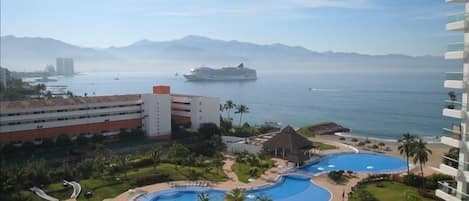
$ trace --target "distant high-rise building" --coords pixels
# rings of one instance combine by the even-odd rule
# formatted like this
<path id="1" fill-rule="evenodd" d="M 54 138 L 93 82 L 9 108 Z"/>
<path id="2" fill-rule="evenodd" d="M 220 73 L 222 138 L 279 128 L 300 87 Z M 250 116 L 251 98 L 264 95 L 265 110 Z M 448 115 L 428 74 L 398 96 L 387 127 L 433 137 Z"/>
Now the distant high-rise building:
<path id="1" fill-rule="evenodd" d="M 74 62 L 72 58 L 57 58 L 56 61 L 56 71 L 58 75 L 70 76 L 74 75 Z"/>
<path id="2" fill-rule="evenodd" d="M 6 89 L 8 86 L 8 82 L 10 79 L 10 73 L 8 69 L 0 67 L 0 89 Z"/>

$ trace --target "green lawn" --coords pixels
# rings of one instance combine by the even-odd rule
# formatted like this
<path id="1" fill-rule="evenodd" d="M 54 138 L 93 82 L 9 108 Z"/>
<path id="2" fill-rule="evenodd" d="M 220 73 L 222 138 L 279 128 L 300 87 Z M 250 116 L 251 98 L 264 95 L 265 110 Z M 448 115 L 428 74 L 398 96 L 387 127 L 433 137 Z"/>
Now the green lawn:
<path id="1" fill-rule="evenodd" d="M 314 124 L 303 126 L 305 127 L 300 128 L 297 132 L 299 134 L 305 137 L 314 137 L 315 135 L 314 133 L 310 131 L 310 128 L 313 127 L 319 126 L 327 123 L 331 123 L 329 122 L 323 122 L 315 124 Z"/>
<path id="2" fill-rule="evenodd" d="M 401 183 L 395 182 L 386 181 L 380 183 L 383 184 L 383 187 L 377 187 L 376 183 L 372 183 L 365 186 L 364 189 L 365 190 L 369 192 L 380 201 L 405 201 L 406 199 L 407 192 L 414 195 L 418 196 L 421 200 L 422 201 L 431 201 L 431 199 L 424 198 L 418 195 L 417 190 L 416 188 L 405 185 Z M 357 194 L 358 193 L 354 193 L 349 200 L 350 201 L 359 201 Z"/>
<path id="3" fill-rule="evenodd" d="M 140 177 L 157 173 L 168 175 L 170 180 L 189 180 L 188 176 L 190 171 L 193 170 L 199 175 L 199 180 L 219 181 L 223 181 L 227 178 L 221 168 L 217 169 L 210 169 L 199 167 L 192 167 L 180 166 L 177 168 L 172 164 L 163 163 L 155 167 L 148 167 L 129 170 L 126 174 L 120 174 L 115 176 L 121 178 L 121 182 L 117 182 L 113 179 L 109 178 L 89 179 L 78 181 L 82 186 L 82 193 L 77 200 L 82 201 L 101 201 L 106 198 L 112 198 L 130 189 L 135 187 L 135 180 Z M 71 195 L 72 189 L 63 187 L 61 182 L 49 185 L 45 191 L 49 194 L 62 200 L 67 198 Z M 40 201 L 41 199 L 32 193 L 27 191 L 21 192 L 26 195 L 33 201 Z M 84 198 L 84 193 L 88 191 L 93 191 L 93 197 L 89 199 Z"/>
<path id="4" fill-rule="evenodd" d="M 232 165 L 231 169 L 237 176 L 239 180 L 240 181 L 246 183 L 247 183 L 249 178 L 258 179 L 268 168 L 264 168 L 258 167 L 257 166 L 258 170 L 255 175 L 251 175 L 250 170 L 254 167 L 250 165 L 245 163 L 239 163 L 237 162 Z M 269 159 L 270 166 L 271 168 L 274 164 L 274 161 L 270 160 Z"/>
<path id="5" fill-rule="evenodd" d="M 337 148 L 337 147 L 332 145 L 318 142 L 314 142 L 315 144 L 319 144 L 320 148 L 321 151 L 328 150 L 338 149 Z"/>

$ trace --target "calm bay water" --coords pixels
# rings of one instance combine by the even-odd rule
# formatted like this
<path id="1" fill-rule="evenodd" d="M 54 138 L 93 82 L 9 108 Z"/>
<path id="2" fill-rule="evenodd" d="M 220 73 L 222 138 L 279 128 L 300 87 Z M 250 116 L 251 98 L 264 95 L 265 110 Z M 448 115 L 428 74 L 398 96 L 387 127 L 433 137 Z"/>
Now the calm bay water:
<path id="1" fill-rule="evenodd" d="M 396 139 L 404 132 L 408 131 L 423 136 L 433 137 L 442 135 L 442 128 L 450 126 L 453 120 L 444 118 L 441 114 L 448 91 L 443 88 L 444 73 L 405 75 L 407 74 L 394 75 L 372 74 L 367 75 L 333 74 L 260 74 L 258 81 L 240 82 L 186 82 L 182 76 L 157 73 L 86 73 L 73 77 L 58 77 L 58 82 L 49 82 L 48 85 L 67 85 L 68 89 L 77 95 L 111 95 L 118 94 L 151 93 L 152 86 L 158 84 L 170 85 L 172 93 L 182 93 L 220 97 L 221 101 L 231 99 L 236 103 L 248 105 L 251 112 L 244 117 L 250 124 L 257 124 L 267 121 L 277 121 L 284 125 L 289 124 L 298 127 L 316 122 L 333 121 L 352 129 L 352 134 L 370 137 Z M 234 116 L 236 124 L 239 116 Z"/>

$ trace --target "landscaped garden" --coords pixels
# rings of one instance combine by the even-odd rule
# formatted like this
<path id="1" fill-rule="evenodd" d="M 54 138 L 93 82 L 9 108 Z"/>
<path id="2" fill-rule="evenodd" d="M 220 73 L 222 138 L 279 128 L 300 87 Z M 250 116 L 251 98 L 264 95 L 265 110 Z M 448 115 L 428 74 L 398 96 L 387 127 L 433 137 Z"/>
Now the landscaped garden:
<path id="1" fill-rule="evenodd" d="M 258 155 L 252 154 L 245 152 L 236 154 L 236 162 L 232 165 L 231 169 L 237 176 L 240 181 L 245 183 L 249 182 L 249 179 L 256 179 L 260 177 L 265 171 L 274 166 L 275 162 L 267 158 Z"/>

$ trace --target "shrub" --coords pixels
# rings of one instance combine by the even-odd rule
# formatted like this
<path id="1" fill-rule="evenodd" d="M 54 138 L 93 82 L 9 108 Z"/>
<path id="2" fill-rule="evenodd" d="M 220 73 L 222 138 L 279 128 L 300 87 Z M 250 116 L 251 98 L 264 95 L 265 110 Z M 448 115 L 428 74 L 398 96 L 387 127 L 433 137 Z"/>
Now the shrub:
<path id="1" fill-rule="evenodd" d="M 358 139 L 356 138 L 352 138 L 351 141 L 354 142 L 358 142 Z"/>
<path id="2" fill-rule="evenodd" d="M 379 148 L 378 145 L 374 144 L 373 146 L 372 144 L 372 149 L 378 149 Z"/>
<path id="3" fill-rule="evenodd" d="M 357 192 L 359 200 L 360 201 L 378 201 L 378 199 L 371 194 L 371 193 L 367 191 L 362 189 Z"/>
<path id="4" fill-rule="evenodd" d="M 421 187 L 423 177 L 422 179 L 422 177 L 418 175 L 411 174 L 409 175 L 404 175 L 402 179 L 404 184 L 415 187 Z"/>
<path id="5" fill-rule="evenodd" d="M 151 184 L 165 182 L 169 180 L 169 176 L 168 175 L 160 174 L 152 174 L 154 175 L 150 175 L 142 177 L 136 179 L 136 181 L 135 181 L 137 186 L 143 186 Z"/>
<path id="6" fill-rule="evenodd" d="M 428 189 L 434 190 L 437 189 L 438 185 L 438 181 L 451 180 L 453 179 L 453 177 L 448 175 L 442 174 L 432 174 L 434 175 L 427 176 L 425 179 L 425 188 Z"/>
<path id="7" fill-rule="evenodd" d="M 381 146 L 385 146 L 385 143 L 381 142 L 377 145 Z"/>
<path id="8" fill-rule="evenodd" d="M 344 178 L 344 171 L 342 170 L 338 170 L 340 171 L 332 171 L 328 173 L 328 177 L 332 180 L 337 183 L 343 180 Z"/>
<path id="9" fill-rule="evenodd" d="M 364 142 L 360 142 L 356 145 L 359 146 L 364 146 L 366 144 Z"/>
<path id="10" fill-rule="evenodd" d="M 339 140 L 343 141 L 347 139 L 345 137 L 341 137 L 340 136 Z"/>
<path id="11" fill-rule="evenodd" d="M 143 158 L 145 159 L 140 159 L 133 161 L 132 161 L 131 165 L 133 168 L 137 168 L 149 166 L 153 164 L 153 162 L 151 158 Z"/>

